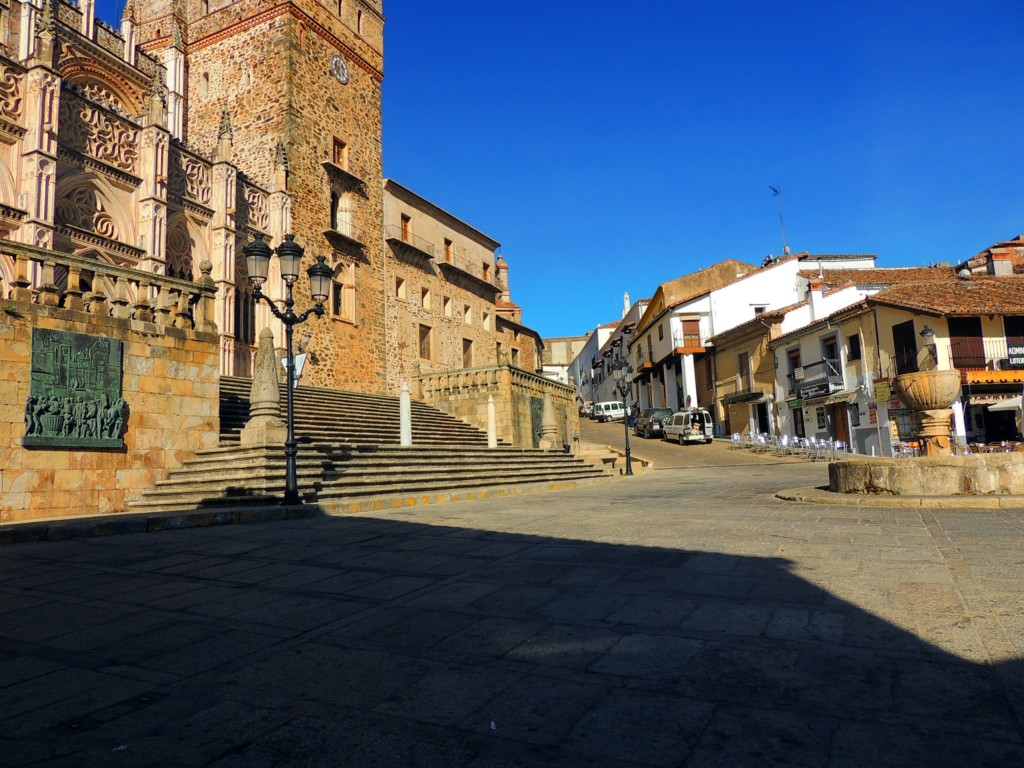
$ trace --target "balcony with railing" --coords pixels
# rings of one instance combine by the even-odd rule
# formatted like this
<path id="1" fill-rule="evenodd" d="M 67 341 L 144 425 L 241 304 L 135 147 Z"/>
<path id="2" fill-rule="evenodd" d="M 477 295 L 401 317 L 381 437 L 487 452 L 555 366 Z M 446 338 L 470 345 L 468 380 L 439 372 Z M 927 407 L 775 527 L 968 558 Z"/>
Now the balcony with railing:
<path id="1" fill-rule="evenodd" d="M 695 332 L 674 331 L 672 335 L 672 346 L 676 354 L 690 354 L 704 352 L 704 341 L 699 332 Z"/>
<path id="2" fill-rule="evenodd" d="M 644 372 L 653 369 L 653 362 L 647 349 L 643 344 L 637 344 L 635 349 L 633 366 L 638 377 Z"/>
<path id="3" fill-rule="evenodd" d="M 810 399 L 827 396 L 844 389 L 844 382 L 839 359 L 825 359 L 799 368 L 788 376 L 789 392 L 802 399 Z"/>
<path id="4" fill-rule="evenodd" d="M 752 373 L 744 372 L 717 383 L 717 397 L 725 405 L 748 402 L 762 399 L 768 394 L 767 387 L 760 385 L 754 381 Z"/>
<path id="5" fill-rule="evenodd" d="M 398 252 L 416 255 L 422 258 L 434 259 L 436 248 L 434 244 L 424 238 L 414 234 L 406 228 L 395 224 L 388 224 L 385 228 L 385 235 L 387 242 L 395 247 Z"/>
<path id="6" fill-rule="evenodd" d="M 983 383 L 1024 382 L 1024 338 L 1010 338 L 955 337 L 950 340 L 945 361 L 948 367 L 960 370 L 962 379 L 966 383 Z"/>
<path id="7" fill-rule="evenodd" d="M 357 227 L 347 220 L 341 219 L 336 222 L 335 228 L 326 230 L 322 233 L 335 249 L 343 250 L 344 246 L 349 245 L 361 248 L 365 246 L 366 242 L 366 237 L 360 228 Z"/>

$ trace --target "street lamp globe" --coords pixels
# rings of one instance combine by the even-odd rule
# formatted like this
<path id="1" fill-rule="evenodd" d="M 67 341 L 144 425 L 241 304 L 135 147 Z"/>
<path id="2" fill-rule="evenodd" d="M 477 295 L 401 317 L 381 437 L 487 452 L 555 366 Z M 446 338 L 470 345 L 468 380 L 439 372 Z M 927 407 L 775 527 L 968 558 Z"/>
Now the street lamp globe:
<path id="1" fill-rule="evenodd" d="M 273 251 L 265 241 L 263 233 L 257 233 L 253 241 L 242 248 L 245 257 L 248 276 L 252 284 L 258 288 L 267 280 L 270 260 Z"/>
<path id="2" fill-rule="evenodd" d="M 317 304 L 321 305 L 326 301 L 330 294 L 330 289 L 333 278 L 333 271 L 330 266 L 326 264 L 326 258 L 322 255 L 318 255 L 315 262 L 307 271 L 310 281 L 311 296 Z"/>
<path id="3" fill-rule="evenodd" d="M 281 274 L 282 278 L 286 283 L 291 284 L 295 282 L 298 278 L 304 249 L 294 242 L 294 234 L 286 234 L 282 243 L 278 246 L 277 251 L 280 261 Z"/>

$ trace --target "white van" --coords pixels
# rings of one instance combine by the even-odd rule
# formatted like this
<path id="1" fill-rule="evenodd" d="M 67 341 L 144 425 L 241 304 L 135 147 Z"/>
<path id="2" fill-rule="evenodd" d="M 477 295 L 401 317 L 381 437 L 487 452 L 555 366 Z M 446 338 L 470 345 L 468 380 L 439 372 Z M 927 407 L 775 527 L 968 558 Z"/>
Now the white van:
<path id="1" fill-rule="evenodd" d="M 666 420 L 663 431 L 663 439 L 671 441 L 676 441 L 680 444 L 697 442 L 706 443 L 712 442 L 713 436 L 713 423 L 709 412 L 702 408 L 689 408 L 674 413 L 670 420 Z"/>
<path id="2" fill-rule="evenodd" d="M 606 401 L 594 404 L 593 411 L 593 418 L 600 422 L 621 420 L 625 415 L 625 410 L 623 402 L 619 401 Z"/>

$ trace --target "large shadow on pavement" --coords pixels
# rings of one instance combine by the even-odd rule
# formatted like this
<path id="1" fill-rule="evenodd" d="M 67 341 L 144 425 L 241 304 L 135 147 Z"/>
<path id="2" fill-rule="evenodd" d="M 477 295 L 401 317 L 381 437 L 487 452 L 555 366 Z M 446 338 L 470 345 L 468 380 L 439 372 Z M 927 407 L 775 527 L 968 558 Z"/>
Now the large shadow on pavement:
<path id="1" fill-rule="evenodd" d="M 0 703 L 4 711 L 0 748 L 6 765 L 427 766 L 957 766 L 1024 766 L 1020 717 L 1024 710 L 1021 663 L 987 666 L 962 660 L 792 574 L 787 560 L 598 543 L 360 518 L 340 518 L 9 546 L 0 552 Z"/>

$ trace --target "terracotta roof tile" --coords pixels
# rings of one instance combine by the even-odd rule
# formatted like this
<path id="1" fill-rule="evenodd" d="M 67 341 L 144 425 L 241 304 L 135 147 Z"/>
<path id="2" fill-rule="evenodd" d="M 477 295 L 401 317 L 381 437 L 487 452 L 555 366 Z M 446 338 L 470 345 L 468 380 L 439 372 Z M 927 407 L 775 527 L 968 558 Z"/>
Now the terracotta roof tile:
<path id="1" fill-rule="evenodd" d="M 895 285 L 867 299 L 869 303 L 897 307 L 936 315 L 959 316 L 1000 315 L 1024 315 L 1024 277 L 1015 275 L 1009 276 L 983 276 L 975 275 L 968 279 L 959 278 Z"/>

